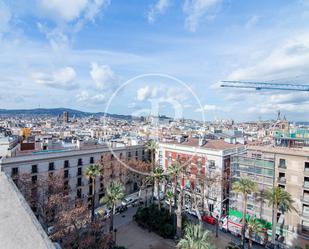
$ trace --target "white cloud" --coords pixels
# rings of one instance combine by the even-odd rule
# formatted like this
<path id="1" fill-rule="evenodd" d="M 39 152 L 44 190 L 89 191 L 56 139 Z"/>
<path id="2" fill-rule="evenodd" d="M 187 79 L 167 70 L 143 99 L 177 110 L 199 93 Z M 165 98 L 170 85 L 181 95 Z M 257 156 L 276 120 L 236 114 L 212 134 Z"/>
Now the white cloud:
<path id="1" fill-rule="evenodd" d="M 147 14 L 148 22 L 150 23 L 154 23 L 157 17 L 158 16 L 156 15 L 163 14 L 170 5 L 170 0 L 157 0 L 156 4 L 152 5 L 149 10 Z"/>
<path id="2" fill-rule="evenodd" d="M 53 29 L 50 29 L 44 25 L 40 23 L 37 23 L 37 26 L 40 32 L 44 34 L 49 42 L 52 49 L 56 51 L 61 50 L 67 49 L 69 46 L 69 42 L 70 44 L 69 38 L 62 30 L 57 28 Z"/>
<path id="3" fill-rule="evenodd" d="M 106 102 L 106 98 L 105 95 L 101 94 L 91 94 L 87 91 L 82 91 L 76 95 L 76 98 L 78 102 L 83 102 L 89 104 L 94 104 L 94 105 L 98 104 L 102 104 Z"/>
<path id="4" fill-rule="evenodd" d="M 65 0 L 67 1 L 59 0 L 43 0 L 38 2 L 39 7 L 38 11 L 43 13 L 42 17 L 50 19 L 56 24 L 54 25 L 45 25 L 38 23 L 39 31 L 43 33 L 49 41 L 53 49 L 57 49 L 67 47 L 70 42 L 69 36 L 77 32 L 83 27 L 85 23 L 89 22 L 94 22 L 96 17 L 98 16 L 101 11 L 110 5 L 111 0 Z"/>
<path id="5" fill-rule="evenodd" d="M 197 112 L 211 112 L 220 111 L 224 111 L 224 108 L 220 107 L 216 105 L 207 105 L 207 104 L 202 107 L 204 108 L 199 108 L 194 111 Z"/>
<path id="6" fill-rule="evenodd" d="M 59 0 L 42 0 L 37 2 L 42 10 L 48 17 L 57 22 L 62 21 L 67 22 L 71 22 L 76 21 L 79 19 L 83 19 L 93 21 L 97 14 L 104 8 L 110 5 L 111 0 L 65 0 L 67 1 Z"/>
<path id="7" fill-rule="evenodd" d="M 50 73 L 39 72 L 35 72 L 31 74 L 32 79 L 37 83 L 51 87 L 58 88 L 67 89 L 71 89 L 77 85 L 74 83 L 75 77 L 76 79 L 76 74 L 75 70 L 71 67 L 65 67 L 54 71 Z"/>
<path id="8" fill-rule="evenodd" d="M 118 83 L 119 79 L 119 78 L 113 71 L 110 67 L 109 65 L 99 65 L 99 64 L 94 62 L 94 63 L 91 64 L 91 68 L 90 73 L 91 77 L 95 83 L 97 88 L 101 90 L 103 89 L 112 88 Z"/>
<path id="9" fill-rule="evenodd" d="M 146 87 L 139 88 L 137 91 L 137 100 L 142 101 L 143 101 L 151 96 L 151 91 L 149 86 L 144 86 Z"/>
<path id="10" fill-rule="evenodd" d="M 2 33 L 7 31 L 9 26 L 9 24 L 11 17 L 11 13 L 8 7 L 1 1 L 0 2 L 0 37 Z"/>
<path id="11" fill-rule="evenodd" d="M 39 2 L 43 10 L 50 14 L 52 18 L 59 18 L 67 22 L 68 22 L 72 21 L 80 17 L 82 11 L 84 11 L 89 1 L 85 0 L 65 0 L 67 1 L 59 0 L 41 0 Z"/>
<path id="12" fill-rule="evenodd" d="M 183 12 L 185 13 L 186 17 L 185 22 L 185 26 L 189 31 L 194 32 L 197 30 L 200 20 L 200 19 L 204 17 L 210 9 L 218 5 L 223 0 L 185 0 L 183 7 Z M 213 17 L 214 14 L 210 15 Z"/>
<path id="13" fill-rule="evenodd" d="M 251 66 L 247 67 L 239 68 L 231 73 L 228 78 L 235 80 L 245 80 L 249 79 L 260 80 L 270 80 L 286 78 L 295 78 L 295 76 L 303 75 L 308 73 L 309 69 L 309 34 L 304 35 L 300 35 L 286 41 L 281 44 L 267 55 L 264 59 L 258 61 Z"/>

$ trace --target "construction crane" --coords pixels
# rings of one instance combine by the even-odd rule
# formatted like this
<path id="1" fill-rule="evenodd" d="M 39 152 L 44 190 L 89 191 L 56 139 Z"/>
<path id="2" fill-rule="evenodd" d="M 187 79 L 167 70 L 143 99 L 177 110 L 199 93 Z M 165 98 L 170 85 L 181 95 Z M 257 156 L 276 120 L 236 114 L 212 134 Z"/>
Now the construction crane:
<path id="1" fill-rule="evenodd" d="M 238 81 L 222 81 L 221 87 L 243 88 L 252 88 L 258 90 L 266 89 L 275 90 L 283 90 L 302 91 L 309 91 L 309 85 L 291 84 L 280 83 L 260 82 L 239 81 Z"/>

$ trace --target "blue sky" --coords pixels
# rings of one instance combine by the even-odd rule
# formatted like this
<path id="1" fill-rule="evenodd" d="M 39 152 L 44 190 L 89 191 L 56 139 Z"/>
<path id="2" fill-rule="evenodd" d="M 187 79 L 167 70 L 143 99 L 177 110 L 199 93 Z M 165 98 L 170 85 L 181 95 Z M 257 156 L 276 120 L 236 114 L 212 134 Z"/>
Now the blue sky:
<path id="1" fill-rule="evenodd" d="M 202 111 L 207 119 L 257 120 L 259 116 L 265 119 L 274 117 L 279 109 L 291 120 L 308 120 L 309 100 L 309 93 L 276 91 L 264 91 L 260 92 L 237 89 L 219 89 L 218 82 L 226 79 L 305 83 L 309 81 L 309 0 L 261 0 L 257 1 L 237 0 L 134 0 L 127 1 L 114 0 L 0 0 L 0 108 L 68 107 L 88 111 L 108 111 L 113 113 L 146 115 L 150 112 L 190 118 L 202 119 Z M 133 81 L 129 79 L 148 74 Z M 117 92 L 111 102 L 109 99 Z"/>

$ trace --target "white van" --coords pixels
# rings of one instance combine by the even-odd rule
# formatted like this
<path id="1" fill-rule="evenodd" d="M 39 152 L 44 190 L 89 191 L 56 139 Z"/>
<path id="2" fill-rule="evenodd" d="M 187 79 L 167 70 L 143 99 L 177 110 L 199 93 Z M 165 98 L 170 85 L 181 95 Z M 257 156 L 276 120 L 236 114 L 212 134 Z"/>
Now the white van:
<path id="1" fill-rule="evenodd" d="M 130 206 L 135 206 L 135 204 L 137 204 L 140 198 L 139 197 L 139 192 L 135 192 L 135 193 L 129 195 L 125 197 L 123 201 L 122 200 L 122 205 L 127 207 Z"/>

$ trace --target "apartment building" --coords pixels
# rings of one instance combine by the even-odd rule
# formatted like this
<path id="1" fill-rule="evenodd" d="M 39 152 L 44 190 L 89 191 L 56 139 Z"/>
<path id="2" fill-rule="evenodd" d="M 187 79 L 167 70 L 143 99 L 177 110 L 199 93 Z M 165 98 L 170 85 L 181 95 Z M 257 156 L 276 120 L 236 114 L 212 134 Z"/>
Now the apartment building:
<path id="1" fill-rule="evenodd" d="M 249 197 L 248 206 L 247 205 L 248 214 L 267 221 L 272 223 L 272 208 L 267 205 L 267 201 L 263 199 L 261 193 L 266 189 L 271 189 L 276 186 L 284 188 L 292 197 L 294 201 L 294 206 L 298 212 L 284 212 L 278 211 L 277 218 L 278 223 L 277 228 L 277 236 L 280 241 L 288 246 L 305 245 L 309 240 L 309 151 L 302 149 L 296 149 L 280 147 L 262 146 L 248 146 L 246 153 L 237 155 L 232 157 L 231 172 L 232 182 L 244 176 L 250 177 L 253 181 L 257 183 L 260 192 Z M 242 196 L 231 193 L 230 204 L 230 208 L 242 211 Z"/>
<path id="2" fill-rule="evenodd" d="M 244 150 L 244 146 L 242 145 L 228 143 L 222 140 L 213 140 L 189 138 L 182 138 L 172 141 L 160 142 L 156 155 L 156 159 L 164 170 L 168 170 L 177 161 L 185 159 L 190 162 L 186 169 L 183 182 L 184 192 L 184 203 L 186 207 L 191 208 L 196 197 L 200 207 L 204 207 L 215 215 L 223 215 L 228 208 L 228 196 L 230 184 L 225 180 L 229 179 L 230 169 L 230 157 Z M 209 184 L 209 181 L 213 181 L 213 184 Z"/>
<path id="3" fill-rule="evenodd" d="M 31 181 L 35 183 L 40 175 L 54 174 L 58 173 L 63 175 L 64 186 L 68 186 L 69 194 L 72 199 L 82 199 L 85 203 L 91 201 L 92 182 L 85 175 L 86 168 L 90 165 L 101 161 L 103 165 L 104 173 L 96 182 L 96 187 L 97 193 L 95 199 L 97 205 L 100 198 L 104 196 L 105 187 L 112 181 L 121 181 L 125 186 L 127 194 L 135 191 L 138 187 L 141 177 L 118 163 L 108 146 L 102 145 L 84 144 L 83 146 L 75 147 L 64 147 L 56 149 L 50 149 L 46 147 L 39 146 L 40 150 L 34 149 L 23 151 L 13 156 L 8 156 L 1 158 L 0 163 L 1 170 L 11 176 L 17 184 L 19 176 L 27 174 L 31 177 Z M 132 159 L 141 160 L 145 160 L 147 156 L 142 145 L 137 145 L 133 146 L 125 146 L 113 148 L 114 154 L 122 160 Z"/>

